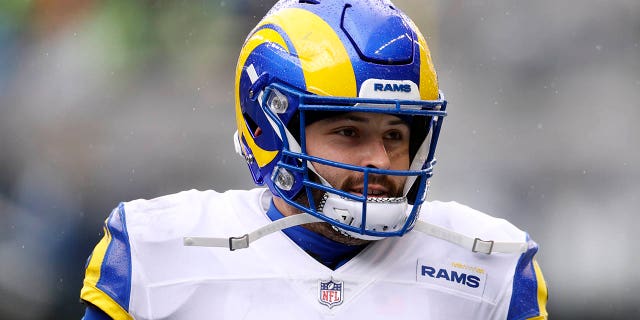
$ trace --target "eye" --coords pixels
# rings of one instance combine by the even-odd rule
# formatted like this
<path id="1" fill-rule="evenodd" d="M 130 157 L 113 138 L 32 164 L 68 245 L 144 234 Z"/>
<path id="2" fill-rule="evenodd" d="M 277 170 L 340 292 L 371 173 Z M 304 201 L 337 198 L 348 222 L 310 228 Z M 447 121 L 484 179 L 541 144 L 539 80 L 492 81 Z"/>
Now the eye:
<path id="1" fill-rule="evenodd" d="M 394 130 L 386 132 L 384 138 L 390 140 L 402 140 L 404 137 L 404 133 L 399 130 Z"/>
<path id="2" fill-rule="evenodd" d="M 347 137 L 353 137 L 357 136 L 357 131 L 353 128 L 348 127 L 346 128 L 340 128 L 334 131 L 336 134 Z"/>

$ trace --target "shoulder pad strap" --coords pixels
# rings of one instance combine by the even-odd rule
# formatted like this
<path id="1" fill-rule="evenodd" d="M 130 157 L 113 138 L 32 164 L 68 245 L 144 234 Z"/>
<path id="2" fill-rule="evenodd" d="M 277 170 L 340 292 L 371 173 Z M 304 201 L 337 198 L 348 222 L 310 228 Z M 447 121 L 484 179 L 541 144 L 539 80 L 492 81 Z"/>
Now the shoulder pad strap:
<path id="1" fill-rule="evenodd" d="M 183 242 L 184 246 L 222 247 L 224 248 L 228 248 L 232 251 L 238 249 L 247 248 L 250 243 L 267 235 L 293 226 L 323 221 L 320 219 L 304 213 L 302 214 L 297 214 L 279 219 L 272 222 L 252 232 L 239 237 L 220 238 L 204 237 L 184 237 Z"/>

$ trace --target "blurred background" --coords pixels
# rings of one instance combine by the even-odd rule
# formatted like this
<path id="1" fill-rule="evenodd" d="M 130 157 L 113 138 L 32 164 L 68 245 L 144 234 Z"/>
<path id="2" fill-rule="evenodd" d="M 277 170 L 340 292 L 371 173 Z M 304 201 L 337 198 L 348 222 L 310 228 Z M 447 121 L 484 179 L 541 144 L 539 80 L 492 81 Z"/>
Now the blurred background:
<path id="1" fill-rule="evenodd" d="M 120 201 L 154 197 L 191 188 L 225 190 L 253 186 L 243 161 L 235 155 L 231 137 L 234 130 L 233 74 L 237 56 L 245 36 L 275 1 L 1 0 L 0 5 L 0 319 L 80 319 L 84 309 L 78 301 L 85 260 L 101 236 L 101 223 Z M 511 1 L 501 0 L 397 0 L 395 5 L 408 12 L 427 37 L 449 107 L 437 153 L 439 161 L 432 183 L 431 200 L 457 201 L 511 221 L 528 232 L 540 245 L 539 259 L 551 291 L 549 308 L 553 319 L 638 319 L 640 315 L 640 246 L 634 237 L 640 224 L 640 126 L 640 2 L 636 0 Z"/>

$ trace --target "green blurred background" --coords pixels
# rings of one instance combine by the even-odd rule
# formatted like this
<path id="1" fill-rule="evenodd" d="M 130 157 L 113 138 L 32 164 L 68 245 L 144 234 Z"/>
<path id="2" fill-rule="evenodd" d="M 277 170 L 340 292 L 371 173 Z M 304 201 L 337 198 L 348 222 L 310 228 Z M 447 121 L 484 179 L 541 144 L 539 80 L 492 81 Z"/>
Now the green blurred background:
<path id="1" fill-rule="evenodd" d="M 235 155 L 231 138 L 234 129 L 233 76 L 237 55 L 246 35 L 275 1 L 27 0 L 0 0 L 0 319 L 80 319 L 84 308 L 78 302 L 85 260 L 101 236 L 101 223 L 120 201 L 153 197 L 190 188 L 223 190 L 253 186 L 243 161 Z M 548 282 L 552 319 L 628 319 L 640 317 L 640 278 L 636 271 L 640 261 L 640 247 L 634 237 L 640 224 L 640 128 L 640 2 L 636 0 L 511 1 L 501 0 L 399 0 L 394 3 L 409 14 L 427 37 L 449 110 L 441 136 L 430 199 L 453 200 L 509 220 L 529 232 L 540 245 L 539 259 Z"/>

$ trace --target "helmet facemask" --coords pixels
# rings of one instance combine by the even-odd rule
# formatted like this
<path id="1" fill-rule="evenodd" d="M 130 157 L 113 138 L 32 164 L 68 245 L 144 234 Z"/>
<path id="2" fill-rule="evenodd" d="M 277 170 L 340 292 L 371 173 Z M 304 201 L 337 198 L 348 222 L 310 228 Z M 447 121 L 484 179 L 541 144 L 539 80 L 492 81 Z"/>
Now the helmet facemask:
<path id="1" fill-rule="evenodd" d="M 278 136 L 284 137 L 282 152 L 270 178 L 275 195 L 299 210 L 317 217 L 329 223 L 342 234 L 359 239 L 374 240 L 391 236 L 400 236 L 411 230 L 426 196 L 427 182 L 432 173 L 434 147 L 444 113 L 445 103 L 442 99 L 434 101 L 324 97 L 301 92 L 282 83 L 273 83 L 264 90 L 263 108 Z M 394 115 L 410 122 L 410 165 L 408 170 L 391 170 L 351 165 L 313 156 L 306 152 L 306 133 L 307 117 L 317 120 L 319 113 L 326 117 L 331 113 L 343 113 L 348 112 L 372 112 Z M 316 171 L 318 165 L 328 166 L 355 173 L 363 187 L 361 195 L 350 193 L 337 186 L 333 186 Z M 369 185 L 373 180 L 396 179 L 401 177 L 405 179 L 404 187 L 385 198 L 369 194 Z M 299 110 L 287 125 L 282 120 L 285 106 Z"/>

